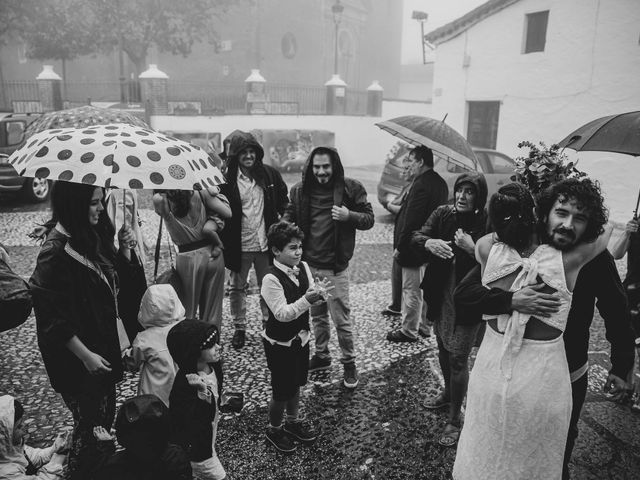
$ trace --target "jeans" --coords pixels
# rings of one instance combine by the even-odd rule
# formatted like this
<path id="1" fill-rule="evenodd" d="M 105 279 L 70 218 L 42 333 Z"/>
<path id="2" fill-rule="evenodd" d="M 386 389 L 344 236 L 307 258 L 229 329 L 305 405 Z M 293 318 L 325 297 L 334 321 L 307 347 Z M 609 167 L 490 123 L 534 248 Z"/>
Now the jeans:
<path id="1" fill-rule="evenodd" d="M 268 271 L 269 267 L 269 252 L 242 252 L 241 257 L 241 266 L 238 272 L 230 271 L 230 287 L 229 292 L 230 310 L 234 325 L 236 330 L 246 330 L 246 291 L 249 272 L 252 265 L 255 267 L 258 289 L 262 284 L 262 280 Z M 260 296 L 260 308 L 262 313 L 263 321 L 268 320 L 268 310 L 266 304 Z"/>
<path id="2" fill-rule="evenodd" d="M 330 358 L 329 346 L 330 332 L 329 314 L 330 314 L 336 329 L 339 344 L 342 352 L 340 363 L 346 364 L 355 362 L 355 348 L 354 344 L 355 328 L 354 323 L 350 316 L 349 285 L 349 277 L 348 268 L 341 272 L 335 274 L 332 270 L 310 267 L 313 277 L 327 278 L 335 288 L 330 291 L 331 296 L 326 303 L 311 307 L 310 314 L 313 326 L 315 339 L 315 354 L 322 359 Z"/>
<path id="3" fill-rule="evenodd" d="M 571 384 L 572 390 L 572 398 L 573 402 L 567 440 L 565 450 L 563 465 L 562 479 L 567 480 L 570 478 L 568 465 L 571 458 L 572 453 L 578 434 L 578 429 L 577 425 L 586 396 L 588 387 L 588 370 L 584 375 Z"/>
<path id="4" fill-rule="evenodd" d="M 418 332 L 420 327 L 426 328 L 426 310 L 423 299 L 423 293 L 420 287 L 425 269 L 423 265 L 419 267 L 402 267 L 402 305 L 401 309 L 402 321 L 402 332 L 407 336 L 414 339 L 418 339 Z"/>

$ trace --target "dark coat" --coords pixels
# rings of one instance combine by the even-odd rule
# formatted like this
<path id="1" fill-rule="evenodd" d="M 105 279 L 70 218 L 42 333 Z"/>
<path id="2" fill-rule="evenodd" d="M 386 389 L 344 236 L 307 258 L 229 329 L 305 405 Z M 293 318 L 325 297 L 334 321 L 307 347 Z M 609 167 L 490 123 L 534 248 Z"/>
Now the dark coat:
<path id="1" fill-rule="evenodd" d="M 335 262 L 334 269 L 336 273 L 346 269 L 354 251 L 356 230 L 367 230 L 372 228 L 375 220 L 372 207 L 367 198 L 367 193 L 363 185 L 359 181 L 344 177 L 344 169 L 336 149 L 324 147 L 317 147 L 310 154 L 306 162 L 302 175 L 302 181 L 293 186 L 290 193 L 291 202 L 285 212 L 284 219 L 298 225 L 303 231 L 305 235 L 304 243 L 312 241 L 313 237 L 310 227 L 310 199 L 312 186 L 318 182 L 313 173 L 312 159 L 316 153 L 328 153 L 332 161 L 333 205 L 344 206 L 350 210 L 350 219 L 346 222 L 334 222 L 334 242 Z M 308 260 L 303 253 L 303 260 Z"/>
<path id="2" fill-rule="evenodd" d="M 588 360 L 590 329 L 594 314 L 594 302 L 604 321 L 606 336 L 611 345 L 611 359 L 612 367 L 610 372 L 624 380 L 633 367 L 634 361 L 634 335 L 627 313 L 627 303 L 625 293 L 612 255 L 606 249 L 582 268 L 578 275 L 573 293 L 573 297 L 565 331 L 563 336 L 568 364 L 571 372 L 575 371 L 584 365 Z M 473 268 L 456 288 L 454 296 L 457 311 L 476 312 L 491 314 L 511 313 L 511 304 L 513 293 L 496 288 L 487 289 L 482 285 L 481 268 L 478 266 Z"/>
<path id="3" fill-rule="evenodd" d="M 187 455 L 180 446 L 169 444 L 170 426 L 168 409 L 156 395 L 142 395 L 127 399 L 120 408 L 115 423 L 116 434 L 119 444 L 126 449 L 115 453 L 113 441 L 99 442 L 99 448 L 93 463 L 94 473 L 90 480 L 190 480 L 192 476 L 191 466 Z"/>
<path id="4" fill-rule="evenodd" d="M 202 342 L 209 337 L 216 327 L 197 320 L 183 320 L 171 329 L 167 337 L 167 345 L 171 355 L 179 368 L 174 381 L 170 395 L 170 410 L 172 437 L 173 442 L 182 447 L 187 453 L 191 461 L 196 462 L 206 460 L 212 456 L 212 443 L 213 429 L 212 424 L 219 404 L 214 401 L 210 403 L 199 398 L 196 389 L 188 384 L 186 375 L 197 371 L 197 362 Z M 223 380 L 220 362 L 211 365 L 216 375 L 218 382 L 218 397 L 221 393 Z"/>
<path id="5" fill-rule="evenodd" d="M 121 380 L 123 371 L 116 322 L 116 306 L 112 291 L 97 273 L 70 256 L 65 250 L 68 238 L 55 229 L 49 235 L 38 256 L 36 267 L 30 280 L 30 284 L 36 318 L 38 342 L 45 366 L 54 390 L 63 393 L 76 393 L 96 388 L 108 389 Z M 115 256 L 114 265 L 107 266 L 110 271 L 105 272 L 111 283 L 119 286 L 118 308 L 121 312 L 138 310 L 141 296 L 146 289 L 143 269 L 133 251 L 131 262 L 121 255 Z M 102 356 L 111 364 L 112 371 L 105 375 L 91 376 L 82 363 L 65 345 L 75 334 L 88 349 Z"/>
<path id="6" fill-rule="evenodd" d="M 417 257 L 422 257 L 427 264 L 422 285 L 425 300 L 428 306 L 428 314 L 431 319 L 439 317 L 444 285 L 449 285 L 448 277 L 454 275 L 454 285 L 458 284 L 471 269 L 477 264 L 474 254 L 470 254 L 455 245 L 454 239 L 455 233 L 459 228 L 470 235 L 475 243 L 485 234 L 487 219 L 485 208 L 487 197 L 487 184 L 483 175 L 476 172 L 468 172 L 460 175 L 454 185 L 454 190 L 463 183 L 471 183 L 475 186 L 476 195 L 474 212 L 462 214 L 456 211 L 454 205 L 443 205 L 437 208 L 429 217 L 421 229 L 413 233 L 411 243 Z M 450 241 L 454 256 L 453 260 L 445 260 L 435 256 L 426 251 L 424 247 L 425 242 L 432 238 Z M 481 313 L 471 315 L 456 315 L 456 323 L 476 323 L 481 321 Z"/>
<path id="7" fill-rule="evenodd" d="M 257 156 L 252 172 L 253 178 L 262 189 L 264 193 L 264 207 L 263 214 L 267 231 L 272 224 L 277 222 L 283 214 L 288 203 L 287 187 L 280 173 L 272 167 L 263 164 L 264 150 L 251 134 L 243 132 L 235 132 L 230 141 L 227 165 L 226 183 L 220 186 L 221 193 L 225 195 L 229 201 L 233 217 L 225 221 L 225 227 L 221 233 L 221 238 L 224 245 L 225 267 L 237 273 L 240 269 L 241 259 L 241 235 L 242 203 L 237 181 L 239 153 L 248 147 L 252 147 L 256 150 Z"/>
<path id="8" fill-rule="evenodd" d="M 446 182 L 438 173 L 431 169 L 417 176 L 414 180 L 396 218 L 394 232 L 394 248 L 398 250 L 397 263 L 403 267 L 418 267 L 424 263 L 424 258 L 415 256 L 415 250 L 411 248 L 411 237 L 413 232 L 421 228 L 434 210 L 439 206 L 447 203 L 448 195 L 448 188 Z"/>

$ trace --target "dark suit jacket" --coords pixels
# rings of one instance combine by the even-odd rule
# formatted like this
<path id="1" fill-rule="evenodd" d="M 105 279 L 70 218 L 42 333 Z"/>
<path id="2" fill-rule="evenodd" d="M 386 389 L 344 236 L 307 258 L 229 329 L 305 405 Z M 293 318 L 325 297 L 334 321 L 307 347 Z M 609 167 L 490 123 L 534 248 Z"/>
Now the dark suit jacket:
<path id="1" fill-rule="evenodd" d="M 412 253 L 411 243 L 412 233 L 421 228 L 434 210 L 439 206 L 447 203 L 448 197 L 448 188 L 446 182 L 438 173 L 431 169 L 417 176 L 412 183 L 405 200 L 396 218 L 394 233 L 394 248 L 399 251 L 398 264 L 404 267 L 416 267 L 424 263 L 423 258 L 418 257 Z"/>

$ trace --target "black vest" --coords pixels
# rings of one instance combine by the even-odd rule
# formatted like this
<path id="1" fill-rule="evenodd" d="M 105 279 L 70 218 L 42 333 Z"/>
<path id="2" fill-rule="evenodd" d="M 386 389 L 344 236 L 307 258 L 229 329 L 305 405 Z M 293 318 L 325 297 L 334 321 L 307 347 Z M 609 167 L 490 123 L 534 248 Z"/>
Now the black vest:
<path id="1" fill-rule="evenodd" d="M 307 310 L 297 318 L 290 322 L 281 322 L 276 319 L 272 311 L 269 308 L 269 316 L 266 325 L 266 335 L 273 340 L 285 342 L 290 340 L 295 337 L 300 330 L 309 330 L 309 311 Z M 299 286 L 296 286 L 286 273 L 275 266 L 271 266 L 269 272 L 275 276 L 283 287 L 284 293 L 288 304 L 294 303 L 304 295 L 309 287 L 309 282 L 304 265 L 301 263 L 299 266 L 300 270 L 298 277 Z"/>

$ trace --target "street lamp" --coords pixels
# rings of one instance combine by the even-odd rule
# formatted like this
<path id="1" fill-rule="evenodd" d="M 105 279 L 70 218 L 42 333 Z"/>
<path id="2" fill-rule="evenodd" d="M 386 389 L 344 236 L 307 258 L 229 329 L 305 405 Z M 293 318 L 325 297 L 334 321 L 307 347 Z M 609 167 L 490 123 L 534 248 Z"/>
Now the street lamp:
<path id="1" fill-rule="evenodd" d="M 127 97 L 125 83 L 126 79 L 124 73 L 123 45 L 123 37 L 122 32 L 121 21 L 120 0 L 116 0 L 116 20 L 118 39 L 118 48 L 119 70 L 120 99 L 120 101 L 124 105 L 127 101 Z"/>
<path id="2" fill-rule="evenodd" d="M 335 35 L 334 64 L 334 74 L 338 75 L 338 31 L 344 9 L 344 6 L 340 2 L 340 0 L 336 0 L 336 3 L 332 5 L 331 9 L 333 17 L 333 21 L 335 26 Z"/>
<path id="3" fill-rule="evenodd" d="M 424 25 L 428 18 L 428 13 L 421 11 L 413 11 L 411 18 L 420 22 L 421 28 L 421 42 L 423 58 L 423 64 L 426 64 L 425 40 Z"/>

